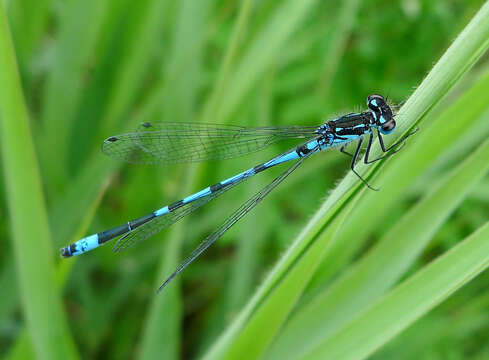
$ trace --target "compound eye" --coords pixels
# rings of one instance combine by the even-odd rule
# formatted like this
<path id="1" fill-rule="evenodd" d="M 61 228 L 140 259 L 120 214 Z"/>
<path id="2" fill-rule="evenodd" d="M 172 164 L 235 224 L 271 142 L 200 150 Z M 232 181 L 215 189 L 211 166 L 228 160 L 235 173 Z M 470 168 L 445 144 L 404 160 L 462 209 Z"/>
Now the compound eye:
<path id="1" fill-rule="evenodd" d="M 381 131 L 383 134 L 387 134 L 393 131 L 396 126 L 396 122 L 393 120 L 391 120 L 386 122 L 381 125 Z"/>
<path id="2" fill-rule="evenodd" d="M 367 106 L 372 110 L 377 112 L 385 102 L 384 98 L 382 96 L 378 95 L 370 95 L 367 99 Z"/>

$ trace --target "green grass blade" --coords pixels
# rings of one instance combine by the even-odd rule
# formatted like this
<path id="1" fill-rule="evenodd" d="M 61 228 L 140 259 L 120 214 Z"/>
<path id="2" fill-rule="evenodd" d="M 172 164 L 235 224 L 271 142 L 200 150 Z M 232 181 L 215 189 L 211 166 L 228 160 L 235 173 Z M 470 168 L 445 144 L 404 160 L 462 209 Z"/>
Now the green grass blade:
<path id="1" fill-rule="evenodd" d="M 211 122 L 214 115 L 219 107 L 222 97 L 225 96 L 225 91 L 230 82 L 229 82 L 234 62 L 245 33 L 251 12 L 253 0 L 242 0 L 241 5 L 238 11 L 238 17 L 230 40 L 230 44 L 222 61 L 216 81 L 213 90 L 206 103 L 202 117 L 202 122 Z"/>
<path id="2" fill-rule="evenodd" d="M 318 1 L 312 0 L 295 1 L 289 0 L 281 3 L 268 21 L 255 37 L 253 42 L 250 44 L 236 68 L 221 101 L 221 105 L 215 115 L 216 122 L 218 123 L 227 118 L 233 113 L 246 95 L 264 72 L 274 61 L 278 51 L 283 47 L 290 36 L 304 18 L 307 12 L 311 10 Z"/>
<path id="3" fill-rule="evenodd" d="M 0 66 L 3 81 L 0 87 L 0 113 L 2 145 L 2 151 L 8 195 L 13 243 L 22 297 L 23 307 L 29 330 L 29 334 L 37 356 L 42 359 L 65 359 L 76 358 L 76 352 L 68 328 L 55 280 L 55 272 L 48 223 L 37 162 L 35 155 L 27 112 L 24 101 L 12 43 L 5 13 L 0 4 Z"/>
<path id="4" fill-rule="evenodd" d="M 114 80 L 117 86 L 114 92 L 108 102 L 108 106 L 104 116 L 103 128 L 99 131 L 103 134 L 109 133 L 111 129 L 114 129 L 120 119 L 128 110 L 133 103 L 137 93 L 140 89 L 151 58 L 151 52 L 160 35 L 165 17 L 161 15 L 164 15 L 169 3 L 165 0 L 151 0 L 145 7 L 144 19 L 141 20 L 140 26 L 130 38 L 130 42 L 126 43 L 127 48 L 127 52 L 123 62 L 118 71 Z"/>
<path id="5" fill-rule="evenodd" d="M 187 121 L 194 117 L 199 86 L 193 79 L 201 77 L 203 59 L 203 49 L 205 29 L 213 2 L 212 0 L 201 1 L 197 4 L 191 0 L 186 0 L 179 3 L 173 37 L 172 49 L 170 53 L 169 64 L 166 70 L 165 86 L 162 92 L 163 103 L 165 107 L 163 113 L 172 121 Z M 138 355 L 142 359 L 153 359 L 158 356 L 167 359 L 176 359 L 180 357 L 181 344 L 180 331 L 182 324 L 182 301 L 177 281 L 163 292 L 154 297 L 150 306 L 143 330 L 143 335 Z M 162 254 L 154 288 L 159 287 L 166 277 L 178 266 L 182 239 L 182 228 L 180 223 L 167 234 L 167 240 L 162 245 Z M 186 181 L 188 186 L 194 180 L 191 174 Z"/>
<path id="6" fill-rule="evenodd" d="M 489 264 L 489 222 L 446 254 L 424 268 L 409 279 L 397 287 L 385 297 L 308 355 L 303 359 L 323 359 L 327 358 L 356 359 L 364 359 L 407 327 L 487 268 Z"/>
<path id="7" fill-rule="evenodd" d="M 318 96 L 325 102 L 334 76 L 338 68 L 341 58 L 343 55 L 350 35 L 354 27 L 361 1 L 357 0 L 342 1 L 340 12 L 335 20 L 334 29 L 334 33 L 331 39 L 327 52 L 324 57 L 324 63 L 322 72 L 320 77 L 318 89 Z"/>
<path id="8" fill-rule="evenodd" d="M 271 350 L 269 358 L 282 359 L 299 358 L 337 331 L 381 296 L 404 274 L 448 217 L 473 188 L 489 170 L 489 164 L 486 160 L 489 156 L 489 141 L 468 158 L 433 191 L 420 202 L 387 232 L 373 249 L 345 274 L 322 293 L 315 297 L 311 303 L 301 306 L 284 329 Z M 306 331 L 311 335 L 298 341 L 296 334 Z"/>
<path id="9" fill-rule="evenodd" d="M 430 72 L 413 95 L 406 102 L 398 116 L 399 125 L 402 130 L 408 128 L 412 118 L 419 119 L 438 103 L 439 101 L 454 85 L 480 58 L 486 51 L 489 46 L 489 24 L 487 20 L 489 13 L 489 2 L 486 2 L 470 22 L 458 36 L 442 57 Z"/>
<path id="10" fill-rule="evenodd" d="M 41 121 L 43 125 L 42 131 L 39 135 L 40 154 L 43 155 L 42 161 L 46 183 L 53 187 L 47 190 L 53 192 L 66 184 L 68 177 L 67 157 L 75 115 L 83 90 L 84 73 L 87 69 L 97 41 L 100 35 L 100 31 L 103 18 L 106 14 L 107 2 L 94 0 L 89 1 L 74 1 L 67 4 L 62 17 L 58 35 L 59 39 L 54 50 L 53 58 L 52 71 L 49 72 L 44 91 Z"/>
<path id="11" fill-rule="evenodd" d="M 121 163 L 114 162 L 99 154 L 95 160 L 88 163 L 86 167 L 79 174 L 77 178 L 72 181 L 70 189 L 66 195 L 52 206 L 49 211 L 50 217 L 50 226 L 52 230 L 53 243 L 56 245 L 65 245 L 73 242 L 79 239 L 86 234 L 86 230 L 93 217 L 96 208 L 105 190 L 109 175 Z M 29 358 L 28 354 L 32 354 L 32 347 L 29 341 L 28 333 L 25 331 L 20 332 L 15 343 L 10 350 L 8 358 L 12 360 L 19 359 Z M 56 274 L 58 282 L 60 288 L 64 287 L 71 269 L 77 259 L 75 258 L 70 261 L 64 261 L 60 262 L 56 270 Z M 73 204 L 78 204 L 74 208 Z M 65 209 L 70 209 L 69 213 Z M 53 249 L 55 254 L 57 249 Z"/>
<path id="12" fill-rule="evenodd" d="M 351 210 L 355 206 L 355 201 L 351 201 L 338 217 L 335 218 L 321 238 L 308 248 L 292 269 L 275 288 L 263 302 L 226 352 L 222 357 L 226 359 L 235 359 L 240 357 L 245 353 L 247 359 L 257 359 L 261 357 L 280 327 L 284 322 L 287 316 L 302 293 L 334 238 L 337 231 L 341 226 Z"/>
<path id="13" fill-rule="evenodd" d="M 427 350 L 430 352 L 436 351 L 441 346 L 451 352 L 456 352 L 461 353 L 460 349 L 465 348 L 464 344 L 469 344 L 479 333 L 483 333 L 489 321 L 489 315 L 485 310 L 489 305 L 489 294 L 486 290 L 484 294 L 473 296 L 470 301 L 460 305 L 458 311 L 452 313 L 447 300 L 447 307 L 442 305 L 425 316 L 408 328 L 400 335 L 387 344 L 380 350 L 372 356 L 372 360 L 390 359 L 395 358 L 399 360 L 406 360 L 418 358 L 420 354 Z M 469 357 L 473 359 L 475 354 L 471 352 Z M 450 348 L 445 348 L 446 344 L 449 344 Z"/>
<path id="14" fill-rule="evenodd" d="M 23 86 L 45 194 L 53 249 L 49 250 L 56 261 L 55 284 L 63 293 L 69 325 L 83 358 L 125 358 L 130 357 L 199 358 L 210 348 L 207 357 L 266 357 L 281 339 L 284 354 L 292 358 L 317 333 L 321 344 L 393 287 L 425 240 L 421 235 L 403 247 L 386 243 L 383 253 L 375 249 L 375 242 L 388 234 L 416 200 L 426 198 L 428 189 L 436 189 L 456 165 L 462 163 L 489 134 L 488 116 L 479 116 L 486 106 L 487 85 L 465 91 L 476 81 L 487 81 L 483 65 L 473 71 L 446 97 L 444 86 L 420 94 L 428 99 L 421 120 L 402 109 L 395 137 L 419 121 L 420 131 L 398 156 L 361 170 L 381 192 L 368 192 L 354 176 L 347 176 L 298 240 L 289 236 L 299 233 L 326 192 L 347 169 L 348 159 L 334 151 L 310 159 L 265 202 L 196 261 L 165 292 L 155 296 L 154 289 L 184 256 L 242 201 L 277 174 L 278 168 L 251 180 L 222 199 L 127 252 L 114 256 L 109 245 L 83 256 L 65 260 L 58 259 L 58 247 L 145 214 L 284 151 L 289 144 L 280 143 L 249 157 L 191 167 L 157 167 L 132 165 L 105 157 L 99 147 L 105 137 L 134 130 L 138 121 L 202 121 L 252 126 L 312 125 L 350 110 L 363 110 L 362 99 L 374 91 L 398 100 L 409 95 L 481 6 L 482 0 L 439 2 L 420 7 L 384 1 L 381 12 L 373 3 L 348 0 L 339 4 L 311 0 L 299 1 L 210 0 L 174 2 L 163 0 L 100 2 L 74 0 L 32 3 L 24 0 L 6 0 Z M 475 357 L 485 352 L 482 333 L 487 328 L 483 305 L 469 314 L 458 312 L 476 301 L 489 285 L 487 273 L 456 294 L 426 319 L 423 337 L 403 335 L 375 360 L 391 359 L 399 351 L 406 358 L 426 358 L 443 344 L 443 354 L 469 354 Z M 386 269 L 354 305 L 336 300 L 339 322 L 330 317 L 325 326 L 299 330 L 292 342 L 279 337 L 290 321 L 324 288 L 331 287 L 333 274 L 351 271 L 346 264 L 361 245 L 393 259 L 377 259 Z M 38 358 L 25 313 L 12 242 L 3 243 L 8 261 L 1 271 L 0 282 L 6 286 L 0 341 L 11 359 Z M 459 205 L 408 271 L 425 265 L 428 257 L 444 252 L 486 222 L 487 180 Z M 10 210 L 4 190 L 0 234 L 9 241 Z M 470 68 L 469 52 L 478 57 L 477 44 L 466 41 L 468 48 L 452 55 L 465 57 Z M 456 80 L 455 72 L 465 71 L 456 61 L 451 73 L 442 72 L 439 79 Z M 280 255 L 284 256 L 255 294 L 256 286 Z M 448 205 L 436 213 L 436 224 L 450 210 Z M 434 138 L 420 161 L 428 135 Z M 322 320 L 329 309 L 318 308 L 317 318 Z M 446 196 L 452 207 L 460 193 Z M 401 345 L 418 347 L 407 355 Z M 22 54 L 23 41 L 30 42 L 30 50 Z M 369 280 L 350 290 L 355 295 Z M 287 253 L 283 252 L 291 240 L 297 240 Z M 469 40 L 479 41 L 473 29 Z"/>
<path id="15" fill-rule="evenodd" d="M 400 122 L 400 128 L 399 135 L 414 124 L 424 114 L 445 95 L 458 78 L 472 66 L 476 59 L 475 54 L 480 57 L 489 44 L 489 23 L 485 20 L 489 14 L 489 4 L 485 4 L 435 66 L 432 71 L 408 101 L 409 106 L 403 108 L 399 114 Z M 358 186 L 358 180 L 354 174 L 349 173 L 327 199 L 289 249 L 280 260 L 246 306 L 208 352 L 205 358 L 210 359 L 216 358 L 231 345 L 250 319 L 258 307 L 266 298 L 280 280 L 331 221 L 337 212 L 344 204 Z M 380 166 L 371 166 L 377 170 Z M 378 149 L 375 153 L 379 156 Z M 416 104 L 419 108 L 412 106 Z M 449 55 L 454 55 L 451 59 Z"/>
<path id="16" fill-rule="evenodd" d="M 14 42 L 19 64 L 22 72 L 28 69 L 36 51 L 41 45 L 42 37 L 49 20 L 50 1 L 46 0 L 33 1 L 25 0 L 7 1 L 7 14 L 11 25 L 12 37 Z"/>

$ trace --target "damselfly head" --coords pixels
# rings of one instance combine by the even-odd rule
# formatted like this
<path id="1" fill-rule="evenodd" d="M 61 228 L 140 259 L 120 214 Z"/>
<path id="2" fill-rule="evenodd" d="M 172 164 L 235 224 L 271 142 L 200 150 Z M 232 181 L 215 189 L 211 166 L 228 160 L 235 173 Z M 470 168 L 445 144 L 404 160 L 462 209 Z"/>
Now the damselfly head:
<path id="1" fill-rule="evenodd" d="M 377 95 L 373 94 L 375 95 L 370 95 L 367 99 L 367 105 L 372 112 L 375 118 L 376 126 L 382 134 L 388 134 L 393 131 L 396 125 L 394 118 L 394 115 L 391 108 L 386 101 L 381 95 Z"/>

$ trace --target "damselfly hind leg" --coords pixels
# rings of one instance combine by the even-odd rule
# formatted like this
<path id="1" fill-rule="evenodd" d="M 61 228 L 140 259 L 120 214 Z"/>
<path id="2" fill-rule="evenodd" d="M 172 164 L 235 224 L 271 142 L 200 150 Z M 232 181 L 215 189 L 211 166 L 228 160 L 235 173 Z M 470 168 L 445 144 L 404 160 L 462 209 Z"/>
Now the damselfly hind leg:
<path id="1" fill-rule="evenodd" d="M 378 130 L 377 134 L 381 148 L 384 153 L 391 152 L 372 160 L 369 160 L 369 156 L 373 140 L 373 132 L 370 133 L 364 159 L 364 164 L 370 164 L 382 159 L 389 157 L 400 151 L 404 147 L 406 143 L 406 139 L 417 132 L 418 128 L 407 134 L 400 139 L 388 148 L 385 147 L 382 136 Z M 366 185 L 371 189 L 377 191 L 379 190 L 370 186 L 354 169 L 354 165 L 359 153 L 363 139 L 361 138 L 358 143 L 355 153 L 353 157 L 351 165 L 351 169 L 362 181 Z M 393 149 L 399 145 L 401 147 Z M 390 150 L 395 149 L 392 151 Z"/>
<path id="2" fill-rule="evenodd" d="M 345 150 L 347 145 L 346 143 L 344 146 L 343 144 L 340 148 L 340 152 L 347 155 L 351 157 L 354 155 L 349 152 Z"/>
<path id="3" fill-rule="evenodd" d="M 393 155 L 402 149 L 405 144 L 405 142 L 402 143 L 400 147 L 389 153 L 372 160 L 369 160 L 369 158 L 371 147 L 373 140 L 373 133 L 371 133 L 369 137 L 369 139 L 364 158 L 364 163 L 366 164 L 370 164 L 385 158 L 387 158 Z M 378 133 L 379 139 L 382 139 L 380 133 Z M 383 140 L 379 140 L 379 142 L 381 141 Z M 383 144 L 383 142 L 380 143 Z"/>
<path id="4" fill-rule="evenodd" d="M 369 184 L 355 169 L 355 164 L 361 149 L 362 141 L 363 143 L 363 138 L 359 138 L 357 146 L 355 152 L 353 155 L 350 167 L 353 173 L 370 189 L 376 191 L 378 191 L 378 189 L 374 188 L 371 186 Z"/>

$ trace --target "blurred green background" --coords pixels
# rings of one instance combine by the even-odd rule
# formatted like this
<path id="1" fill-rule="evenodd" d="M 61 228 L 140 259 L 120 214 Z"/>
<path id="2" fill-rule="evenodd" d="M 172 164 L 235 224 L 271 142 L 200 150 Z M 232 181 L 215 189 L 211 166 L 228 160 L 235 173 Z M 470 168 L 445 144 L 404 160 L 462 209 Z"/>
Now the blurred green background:
<path id="1" fill-rule="evenodd" d="M 283 125 L 315 125 L 346 112 L 364 110 L 367 95 L 380 92 L 395 104 L 407 99 L 485 2 L 481 0 L 409 0 L 285 1 L 181 0 L 106 1 L 94 0 L 4 0 L 3 6 L 13 43 L 38 168 L 25 164 L 21 178 L 38 179 L 43 191 L 31 196 L 40 207 L 26 205 L 23 218 L 15 225 L 17 196 L 7 179 L 1 190 L 0 229 L 0 355 L 8 359 L 70 357 L 101 359 L 145 358 L 186 359 L 203 357 L 211 349 L 297 235 L 301 232 L 323 201 L 349 169 L 349 159 L 334 150 L 312 158 L 184 272 L 161 295 L 154 292 L 176 265 L 238 206 L 284 170 L 275 168 L 249 181 L 179 223 L 131 250 L 115 255 L 109 245 L 78 258 L 60 260 L 57 249 L 91 233 L 103 231 L 154 210 L 271 157 L 295 143 L 273 145 L 271 149 L 240 159 L 190 166 L 151 167 L 126 164 L 104 157 L 99 146 L 106 137 L 134 129 L 143 121 L 194 121 L 252 126 Z M 414 207 L 489 135 L 488 102 L 482 102 L 466 133 L 448 146 L 433 138 L 440 151 L 384 211 L 381 219 L 370 222 L 376 206 L 364 207 L 355 224 L 342 223 L 336 253 L 321 263 L 305 290 L 299 294 L 285 320 L 260 353 L 258 358 L 304 358 L 295 345 L 323 332 L 304 323 L 294 328 L 293 316 L 328 292 L 328 287 L 348 271 Z M 489 359 L 489 277 L 485 272 L 370 356 L 374 359 Z M 489 182 L 487 176 L 467 189 L 415 256 L 377 298 L 463 240 L 488 220 Z M 435 119 L 487 76 L 487 55 L 480 60 L 430 112 L 427 119 Z M 27 238 L 15 230 L 37 225 L 46 232 Z M 2 176 L 12 172 L 4 146 Z M 18 136 L 17 147 L 29 149 L 31 138 Z M 0 85 L 10 94 L 9 85 L 3 76 Z M 367 196 L 382 198 L 382 191 Z M 374 176 L 371 183 L 382 188 Z M 410 142 L 402 152 L 410 152 Z M 15 125 L 16 119 L 3 119 Z M 242 352 L 240 358 L 253 358 Z M 261 331 L 252 334 L 259 340 Z"/>

